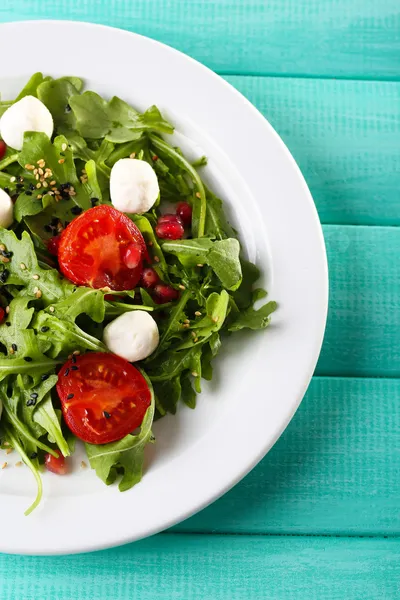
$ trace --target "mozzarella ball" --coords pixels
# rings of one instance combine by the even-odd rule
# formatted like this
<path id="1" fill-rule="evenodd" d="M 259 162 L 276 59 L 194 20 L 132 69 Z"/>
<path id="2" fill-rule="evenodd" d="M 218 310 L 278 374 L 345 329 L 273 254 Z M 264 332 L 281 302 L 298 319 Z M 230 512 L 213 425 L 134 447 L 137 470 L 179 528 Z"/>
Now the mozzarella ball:
<path id="1" fill-rule="evenodd" d="M 125 359 L 130 362 L 135 362 L 144 359 L 154 352 L 159 342 L 159 334 L 157 325 L 155 321 L 148 312 L 140 310 L 133 311 L 124 313 L 111 322 L 105 327 L 103 335 L 103 340 L 109 350 L 115 354 Z"/>
<path id="2" fill-rule="evenodd" d="M 119 210 L 126 213 L 131 213 L 142 214 L 148 211 L 155 203 L 159 195 L 159 186 L 156 174 L 152 167 L 145 161 L 135 159 L 125 158 L 117 161 L 112 168 L 110 178 L 110 190 L 111 200 L 114 206 Z"/>
<path id="3" fill-rule="evenodd" d="M 10 197 L 4 190 L 0 188 L 0 226 L 4 228 L 8 228 L 12 224 L 14 219 L 13 214 L 13 210 L 14 206 L 12 201 Z"/>
<path id="4" fill-rule="evenodd" d="M 4 113 L 0 120 L 0 133 L 5 143 L 12 148 L 18 150 L 22 150 L 24 134 L 26 131 L 43 132 L 51 139 L 54 126 L 52 115 L 46 106 L 39 100 L 32 96 L 26 96 L 9 107 Z"/>

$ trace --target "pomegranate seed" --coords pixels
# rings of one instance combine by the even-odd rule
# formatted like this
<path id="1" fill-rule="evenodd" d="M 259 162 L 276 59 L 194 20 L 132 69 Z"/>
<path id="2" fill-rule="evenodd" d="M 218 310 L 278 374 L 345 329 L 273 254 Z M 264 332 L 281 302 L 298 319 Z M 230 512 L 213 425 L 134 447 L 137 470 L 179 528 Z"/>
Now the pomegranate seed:
<path id="1" fill-rule="evenodd" d="M 143 269 L 142 275 L 141 282 L 142 287 L 148 289 L 148 288 L 152 288 L 157 284 L 159 280 L 159 276 L 158 275 L 154 269 L 150 267 Z"/>
<path id="2" fill-rule="evenodd" d="M 3 140 L 0 140 L 0 160 L 3 159 L 4 155 L 5 155 L 7 150 L 7 146 Z"/>
<path id="3" fill-rule="evenodd" d="M 170 286 L 166 284 L 159 284 L 155 286 L 154 291 L 155 296 L 154 298 L 157 303 L 162 304 L 176 300 L 179 298 L 179 292 Z"/>
<path id="4" fill-rule="evenodd" d="M 142 257 L 141 248 L 137 245 L 132 243 L 127 246 L 124 252 L 123 260 L 126 266 L 130 269 L 135 269 L 140 264 Z"/>
<path id="5" fill-rule="evenodd" d="M 181 239 L 184 234 L 184 228 L 182 223 L 180 219 L 175 215 L 165 215 L 164 217 L 160 217 L 158 221 L 157 225 L 155 229 L 157 236 L 162 239 L 168 239 L 172 240 Z"/>
<path id="6" fill-rule="evenodd" d="M 61 237 L 62 236 L 58 235 L 51 238 L 47 241 L 47 249 L 49 253 L 55 256 L 58 256 L 58 251 L 61 238 Z"/>
<path id="7" fill-rule="evenodd" d="M 192 208 L 190 204 L 186 202 L 181 202 L 177 204 L 176 211 L 177 216 L 178 216 L 184 225 L 188 226 L 191 224 L 192 218 Z"/>
<path id="8" fill-rule="evenodd" d="M 60 475 L 64 475 L 68 473 L 68 463 L 59 451 L 59 457 L 57 458 L 48 453 L 45 456 L 45 466 L 47 470 L 56 474 Z"/>
<path id="9" fill-rule="evenodd" d="M 3 322 L 6 314 L 4 309 L 1 306 L 0 308 L 0 325 Z"/>

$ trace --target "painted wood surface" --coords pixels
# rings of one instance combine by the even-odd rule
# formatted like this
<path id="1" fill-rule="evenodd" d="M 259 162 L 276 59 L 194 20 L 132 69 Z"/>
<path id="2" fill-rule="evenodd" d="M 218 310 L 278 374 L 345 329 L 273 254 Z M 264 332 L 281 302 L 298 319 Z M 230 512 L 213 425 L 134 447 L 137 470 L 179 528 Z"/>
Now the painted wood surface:
<path id="1" fill-rule="evenodd" d="M 171 535 L 166 534 L 131 545 L 95 554 L 50 558 L 7 557 L 0 564 L 0 579 L 2 583 L 2 600 L 120 600 L 241 600 L 362 600 L 395 600 L 399 599 L 400 541 L 392 539 L 363 539 L 296 537 L 238 536 Z"/>
<path id="2" fill-rule="evenodd" d="M 166 43 L 194 57 L 220 73 L 239 74 L 267 74 L 333 77 L 398 80 L 400 75 L 399 46 L 400 17 L 397 0 L 238 0 L 4 0 L 0 4 L 0 21 L 53 18 L 92 21 L 138 32 Z"/>
<path id="3" fill-rule="evenodd" d="M 378 225 L 400 225 L 400 83 L 256 77 L 228 76 L 227 80 L 246 96 L 272 124 L 289 148 L 298 163 L 309 186 L 317 206 L 322 223 Z M 400 69 L 400 52 L 399 48 L 399 73 Z"/>
<path id="4" fill-rule="evenodd" d="M 197 515 L 175 527 L 175 531 L 195 532 L 304 534 L 311 535 L 400 535 L 400 512 L 399 508 L 400 488 L 400 379 L 323 378 L 315 377 L 295 417 L 281 438 L 267 456 L 245 479 L 218 501 Z"/>

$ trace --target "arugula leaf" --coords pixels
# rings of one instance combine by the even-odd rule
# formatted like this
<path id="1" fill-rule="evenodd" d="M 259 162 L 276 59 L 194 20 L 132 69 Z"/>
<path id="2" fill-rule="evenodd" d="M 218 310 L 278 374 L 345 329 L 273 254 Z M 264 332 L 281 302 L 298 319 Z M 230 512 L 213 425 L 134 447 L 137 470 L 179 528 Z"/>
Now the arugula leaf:
<path id="1" fill-rule="evenodd" d="M 196 266 L 196 264 L 208 264 L 213 270 L 225 288 L 231 290 L 236 290 L 240 286 L 242 279 L 242 272 L 239 258 L 240 244 L 236 239 L 232 238 L 221 240 L 213 241 L 207 238 L 201 238 L 197 239 L 168 241 L 162 244 L 162 251 L 175 254 L 183 265 L 190 266 Z"/>
<path id="2" fill-rule="evenodd" d="M 153 106 L 141 115 L 126 103 L 117 97 L 113 97 L 108 103 L 96 93 L 88 91 L 79 96 L 70 97 L 70 104 L 76 118 L 78 131 L 85 138 L 104 139 L 116 143 L 120 143 L 139 139 L 143 131 L 150 130 L 168 133 L 173 133 L 173 127 L 163 119 L 157 108 Z"/>
<path id="3" fill-rule="evenodd" d="M 151 383 L 149 379 L 144 372 L 142 372 L 149 386 L 151 393 L 151 404 L 147 410 L 138 434 L 130 434 L 118 441 L 107 444 L 99 445 L 85 444 L 87 454 L 91 467 L 95 470 L 97 475 L 108 485 L 114 482 L 118 475 L 122 473 L 122 477 L 119 486 L 120 491 L 124 491 L 132 487 L 141 480 L 143 467 L 144 453 L 144 449 L 147 443 L 153 441 L 151 430 L 154 416 L 155 404 L 154 394 Z"/>
<path id="4" fill-rule="evenodd" d="M 145 215 L 134 215 L 128 215 L 139 229 L 143 236 L 148 247 L 150 246 L 152 255 L 157 257 L 157 264 L 153 266 L 161 278 L 168 282 L 169 281 L 168 266 L 157 237 L 149 220 Z"/>
<path id="5" fill-rule="evenodd" d="M 58 419 L 52 403 L 50 394 L 47 394 L 43 401 L 39 405 L 33 414 L 33 420 L 44 429 L 48 432 L 48 438 L 50 443 L 55 443 L 62 454 L 65 457 L 69 456 L 71 452 L 68 444 L 63 435 L 60 424 L 59 419 Z"/>
<path id="6" fill-rule="evenodd" d="M 46 306 L 56 301 L 69 295 L 72 291 L 73 285 L 62 278 L 56 269 L 44 269 L 39 266 L 31 237 L 27 232 L 23 232 L 20 241 L 13 231 L 0 228 L 0 243 L 4 245 L 8 252 L 12 252 L 12 257 L 10 262 L 2 265 L 2 272 L 7 271 L 8 275 L 6 281 L 8 285 L 24 286 L 22 294 L 35 299 L 39 290 L 41 293 L 40 299 Z"/>
<path id="7" fill-rule="evenodd" d="M 69 106 L 69 101 L 71 96 L 79 95 L 79 90 L 82 86 L 82 80 L 75 78 L 62 77 L 62 78 L 42 82 L 37 88 L 37 96 L 47 107 L 52 114 L 56 130 L 60 133 L 65 133 L 76 128 L 76 120 L 74 115 Z"/>
<path id="8" fill-rule="evenodd" d="M 194 211 L 192 219 L 192 232 L 194 237 L 203 237 L 205 229 L 206 211 L 207 203 L 206 198 L 206 194 L 203 183 L 195 168 L 183 157 L 181 153 L 171 147 L 167 142 L 150 133 L 149 137 L 150 141 L 157 151 L 171 159 L 180 168 L 189 175 L 195 187 L 196 193 L 194 196 Z"/>
<path id="9" fill-rule="evenodd" d="M 215 238 L 220 240 L 228 238 L 235 238 L 235 232 L 227 220 L 224 213 L 222 201 L 209 190 L 206 187 L 206 192 L 207 208 L 204 234 L 206 237 Z"/>
<path id="10" fill-rule="evenodd" d="M 97 323 L 102 323 L 105 314 L 104 295 L 100 290 L 80 287 L 67 298 L 58 302 L 53 312 L 48 308 L 36 313 L 32 324 L 38 331 L 37 336 L 39 340 L 50 340 L 51 348 L 46 352 L 50 357 L 67 356 L 75 350 L 87 350 L 101 352 L 107 352 L 106 346 L 96 338 L 86 332 L 76 324 L 75 320 L 80 314 L 85 314 Z"/>
<path id="11" fill-rule="evenodd" d="M 19 94 L 15 99 L 13 103 L 14 103 L 29 95 L 37 97 L 37 90 L 39 85 L 45 81 L 51 80 L 51 77 L 44 77 L 41 72 L 36 72 L 38 73 L 33 74 Z"/>
<path id="12" fill-rule="evenodd" d="M 270 301 L 257 310 L 252 306 L 239 312 L 229 327 L 229 331 L 232 332 L 238 331 L 245 328 L 255 330 L 266 328 L 270 322 L 270 315 L 277 309 L 277 303 L 273 301 Z M 252 303 L 253 303 L 263 298 L 268 294 L 264 290 L 258 289 L 253 292 L 253 296 Z"/>

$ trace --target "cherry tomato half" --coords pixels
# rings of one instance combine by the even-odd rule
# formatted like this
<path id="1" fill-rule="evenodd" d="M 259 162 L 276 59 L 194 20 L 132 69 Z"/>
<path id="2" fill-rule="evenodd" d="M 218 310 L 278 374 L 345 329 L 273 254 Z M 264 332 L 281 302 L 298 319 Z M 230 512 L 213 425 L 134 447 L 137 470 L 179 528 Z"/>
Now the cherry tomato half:
<path id="1" fill-rule="evenodd" d="M 151 402 L 151 393 L 146 381 L 141 372 L 125 360 L 115 355 L 106 353 L 88 353 L 68 361 L 61 369 L 58 376 L 57 390 L 61 403 L 63 415 L 66 423 L 70 430 L 79 438 L 86 442 L 93 444 L 102 444 L 118 440 L 135 430 L 142 422 L 147 409 Z"/>
<path id="2" fill-rule="evenodd" d="M 90 286 L 97 289 L 105 287 L 109 287 L 114 290 L 132 290 L 137 284 L 142 274 L 142 261 L 147 255 L 146 245 L 141 233 L 135 224 L 123 213 L 108 205 L 103 205 L 89 209 L 73 220 L 62 233 L 58 251 L 60 269 L 65 276 L 76 284 Z M 131 254 L 133 247 L 137 247 L 141 255 L 140 259 L 134 262 L 126 260 L 127 249 Z"/>

